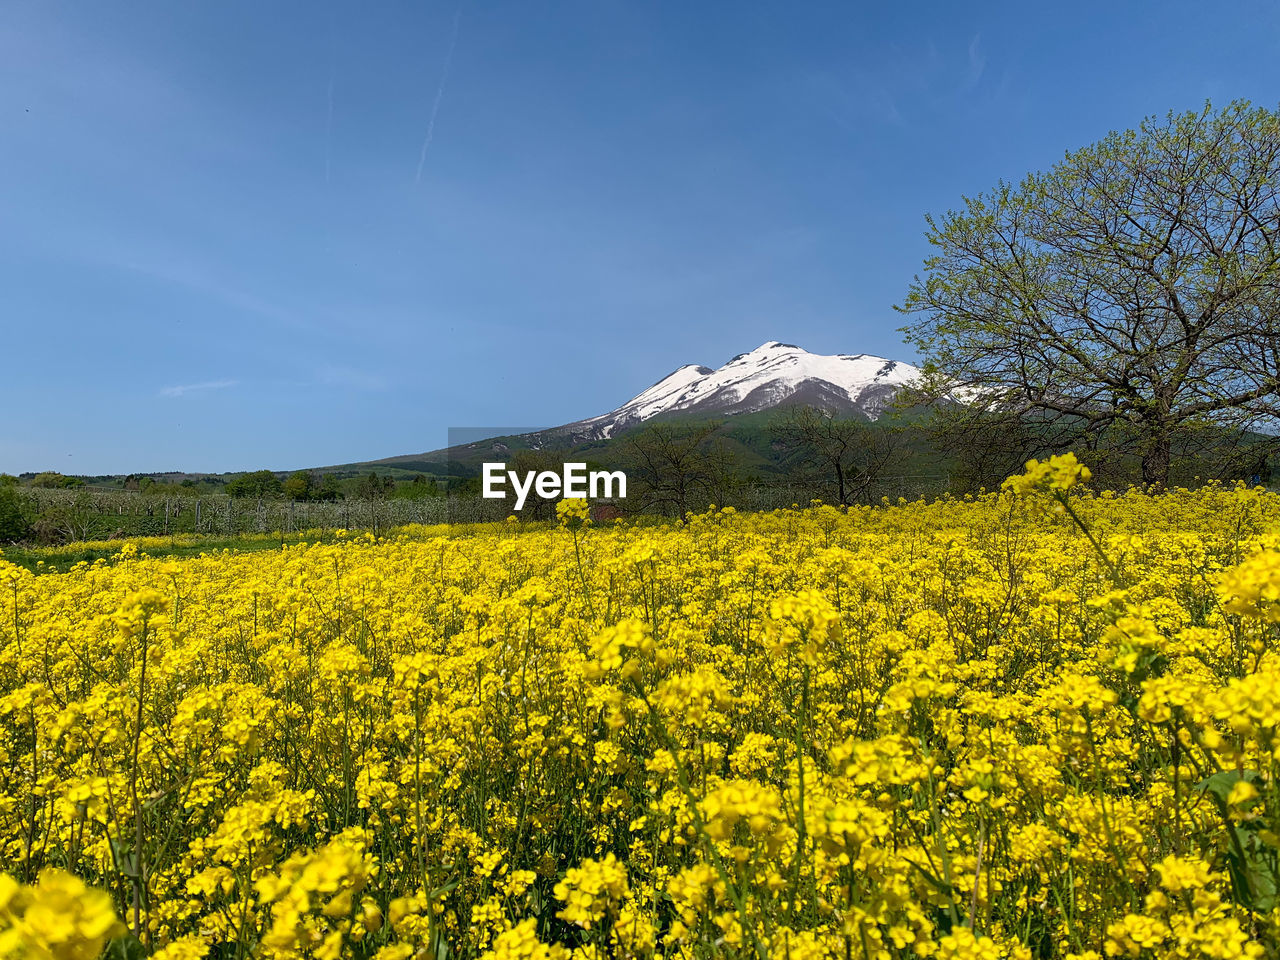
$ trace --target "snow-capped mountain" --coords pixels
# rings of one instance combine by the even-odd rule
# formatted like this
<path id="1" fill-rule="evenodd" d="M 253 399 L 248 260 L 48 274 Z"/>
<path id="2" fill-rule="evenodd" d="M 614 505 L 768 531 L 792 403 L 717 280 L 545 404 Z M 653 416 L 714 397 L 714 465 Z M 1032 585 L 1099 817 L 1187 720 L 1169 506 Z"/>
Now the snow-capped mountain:
<path id="1" fill-rule="evenodd" d="M 717 369 L 692 364 L 684 366 L 609 413 L 558 428 L 556 433 L 567 433 L 578 439 L 606 439 L 627 428 L 660 415 L 677 413 L 716 416 L 750 413 L 786 404 L 803 404 L 846 413 L 857 412 L 875 420 L 903 385 L 917 377 L 921 371 L 909 364 L 868 355 L 818 355 L 791 344 L 769 341 L 748 353 L 738 355 Z"/>

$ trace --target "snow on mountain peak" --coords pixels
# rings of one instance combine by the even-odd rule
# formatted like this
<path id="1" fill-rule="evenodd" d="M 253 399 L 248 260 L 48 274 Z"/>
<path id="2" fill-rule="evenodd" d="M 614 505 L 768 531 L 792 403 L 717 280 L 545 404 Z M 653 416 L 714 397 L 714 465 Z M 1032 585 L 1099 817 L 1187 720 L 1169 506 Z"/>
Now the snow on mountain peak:
<path id="1" fill-rule="evenodd" d="M 755 412 L 788 403 L 802 403 L 845 412 L 857 412 L 875 419 L 892 399 L 897 390 L 920 374 L 913 365 L 868 355 L 823 355 L 811 353 L 793 344 L 770 340 L 749 352 L 735 356 L 717 370 L 691 364 L 683 366 L 612 412 L 571 426 L 604 438 L 635 424 L 666 413 L 704 413 L 709 416 Z"/>

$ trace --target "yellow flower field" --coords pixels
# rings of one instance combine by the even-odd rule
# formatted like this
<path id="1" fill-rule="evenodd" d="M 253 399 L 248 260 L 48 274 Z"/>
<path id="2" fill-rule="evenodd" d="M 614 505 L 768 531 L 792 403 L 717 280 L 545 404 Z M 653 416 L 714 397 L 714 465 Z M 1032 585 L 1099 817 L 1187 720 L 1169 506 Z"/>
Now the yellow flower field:
<path id="1" fill-rule="evenodd" d="M 1245 488 L 1077 496 L 1075 461 L 1057 457 L 995 495 L 844 511 L 822 506 L 752 516 L 712 510 L 682 526 L 588 525 L 571 503 L 553 528 L 516 523 L 169 561 L 127 547 L 114 559 L 38 577 L 0 559 L 0 873 L 0 956 L 92 959 L 107 947 L 117 957 L 690 957 L 1255 957 L 1276 956 L 1280 725 L 1280 497 Z"/>

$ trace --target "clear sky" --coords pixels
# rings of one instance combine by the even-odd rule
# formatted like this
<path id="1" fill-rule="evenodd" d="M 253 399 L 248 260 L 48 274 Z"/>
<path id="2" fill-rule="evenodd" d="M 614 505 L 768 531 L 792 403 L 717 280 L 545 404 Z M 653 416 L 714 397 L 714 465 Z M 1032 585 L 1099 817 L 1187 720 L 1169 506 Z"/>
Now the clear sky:
<path id="1" fill-rule="evenodd" d="M 685 362 L 715 365 L 773 338 L 818 352 L 871 353 L 910 361 L 893 308 L 924 258 L 923 215 L 1033 169 L 1146 116 L 1244 97 L 1274 108 L 1280 96 L 1280 6 L 1273 2 L 869 3 L 488 0 L 342 3 L 7 0 L 0 16 L 0 365 L 6 389 L 0 424 L 0 470 L 87 473 L 304 467 L 423 451 L 444 445 L 448 427 L 552 425 L 608 411 Z"/>

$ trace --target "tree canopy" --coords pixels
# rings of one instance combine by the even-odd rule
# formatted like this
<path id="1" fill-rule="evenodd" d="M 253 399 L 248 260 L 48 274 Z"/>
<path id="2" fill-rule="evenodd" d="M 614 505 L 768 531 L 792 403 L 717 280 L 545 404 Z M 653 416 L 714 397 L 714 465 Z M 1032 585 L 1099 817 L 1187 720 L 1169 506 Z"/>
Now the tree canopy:
<path id="1" fill-rule="evenodd" d="M 1148 483 L 1168 480 L 1171 448 L 1179 432 L 1194 427 L 1273 428 L 1280 403 L 1280 114 L 1239 101 L 1226 107 L 1146 119 L 1136 131 L 1117 132 L 1068 155 L 1050 170 L 963 200 L 963 208 L 928 220 L 927 238 L 934 249 L 899 309 L 913 319 L 902 331 L 925 359 L 933 393 L 960 402 L 952 411 L 1019 413 L 1056 422 L 1058 437 L 1095 439 L 1104 432 L 1128 435 Z"/>
<path id="2" fill-rule="evenodd" d="M 269 470 L 261 470 L 239 475 L 229 480 L 226 485 L 226 493 L 233 498 L 267 498 L 279 496 L 282 491 L 282 482 L 276 474 Z"/>

